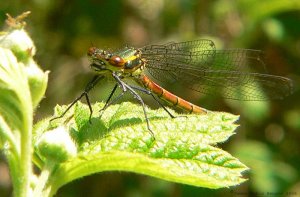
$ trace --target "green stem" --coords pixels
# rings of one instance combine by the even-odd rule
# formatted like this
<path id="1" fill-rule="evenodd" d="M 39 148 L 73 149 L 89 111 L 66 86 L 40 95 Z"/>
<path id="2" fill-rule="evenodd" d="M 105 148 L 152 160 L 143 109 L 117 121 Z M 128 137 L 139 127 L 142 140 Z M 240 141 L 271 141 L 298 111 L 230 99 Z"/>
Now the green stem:
<path id="1" fill-rule="evenodd" d="M 44 165 L 44 166 L 39 177 L 38 183 L 35 188 L 33 194 L 34 197 L 38 197 L 45 196 L 43 197 L 49 196 L 49 194 L 50 190 L 46 191 L 43 191 L 50 176 L 52 172 L 55 167 L 55 163 L 53 162 L 49 162 Z"/>
<path id="2" fill-rule="evenodd" d="M 16 187 L 18 184 L 18 177 L 20 173 L 19 172 L 20 169 L 19 168 L 20 159 L 18 155 L 15 155 L 13 154 L 9 151 L 4 151 L 4 153 L 6 157 L 8 165 L 10 170 L 10 174 L 13 186 L 16 188 Z"/>
<path id="3" fill-rule="evenodd" d="M 14 136 L 13 137 L 13 133 L 10 128 L 7 124 L 5 120 L 0 116 L 0 134 L 2 138 L 3 139 L 7 140 L 8 143 L 10 147 L 9 148 L 11 151 L 15 156 L 19 156 L 20 152 L 20 148 L 18 147 Z"/>
<path id="4" fill-rule="evenodd" d="M 0 116 L 0 133 L 3 140 L 7 141 L 7 142 L 4 149 L 4 153 L 7 159 L 7 161 L 9 165 L 12 182 L 14 186 L 18 185 L 19 168 L 18 164 L 20 163 L 20 149 L 17 145 L 16 140 L 14 135 L 13 137 L 13 133 L 10 128 L 7 124 L 5 120 Z"/>
<path id="5" fill-rule="evenodd" d="M 32 134 L 33 112 L 30 93 L 26 91 L 27 95 L 22 95 L 22 99 L 20 99 L 22 108 L 24 110 L 23 113 L 23 131 L 21 131 L 21 143 L 20 166 L 20 177 L 18 182 L 18 186 L 16 186 L 15 191 L 15 196 L 26 197 L 30 196 L 31 191 L 30 190 L 30 179 L 32 175 L 32 161 L 31 163 L 32 157 Z M 26 88 L 29 90 L 29 87 Z"/>

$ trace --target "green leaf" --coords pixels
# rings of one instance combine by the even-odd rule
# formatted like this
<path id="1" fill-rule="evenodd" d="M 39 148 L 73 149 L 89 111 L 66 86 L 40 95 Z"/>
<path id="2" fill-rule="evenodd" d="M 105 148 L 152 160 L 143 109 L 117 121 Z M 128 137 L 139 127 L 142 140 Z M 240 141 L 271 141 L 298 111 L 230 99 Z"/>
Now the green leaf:
<path id="1" fill-rule="evenodd" d="M 6 157 L 10 170 L 10 174 L 14 189 L 14 196 L 30 196 L 32 189 L 30 183 L 33 176 L 32 169 L 32 135 L 33 117 L 34 109 L 42 98 L 45 92 L 47 83 L 47 73 L 44 73 L 37 65 L 33 59 L 35 48 L 31 39 L 22 27 L 16 29 L 12 27 L 6 32 L 1 32 L 0 39 L 0 139 L 0 147 Z M 14 18 L 9 17 L 12 23 Z"/>
<path id="2" fill-rule="evenodd" d="M 247 167 L 238 160 L 222 149 L 215 147 L 217 143 L 224 142 L 233 134 L 237 126 L 235 122 L 239 117 L 234 115 L 220 112 L 210 112 L 206 115 L 194 115 L 178 114 L 170 110 L 178 118 L 172 118 L 162 109 L 154 110 L 146 109 L 155 139 L 148 130 L 141 106 L 126 102 L 119 105 L 111 105 L 99 118 L 99 114 L 94 113 L 90 124 L 89 119 L 89 110 L 87 106 L 79 103 L 62 118 L 49 123 L 48 119 L 39 123 L 35 130 L 35 136 L 43 136 L 47 130 L 51 130 L 55 127 L 65 125 L 77 146 L 77 155 L 64 162 L 57 163 L 49 181 L 51 187 L 44 188 L 53 195 L 59 187 L 75 179 L 95 173 L 106 171 L 127 171 L 139 173 L 170 181 L 202 187 L 213 188 L 227 187 L 237 185 L 245 181 L 241 174 Z M 98 112 L 105 104 L 98 103 L 92 106 L 94 112 Z M 56 108 L 58 115 L 62 113 L 66 106 Z M 47 165 L 48 160 L 38 159 Z M 37 149 L 36 153 L 42 151 Z"/>
<path id="3" fill-rule="evenodd" d="M 22 130 L 23 126 L 24 113 L 28 113 L 28 110 L 24 112 L 26 105 L 26 99 L 30 98 L 28 85 L 27 84 L 27 80 L 24 67 L 18 63 L 16 58 L 10 50 L 2 48 L 0 48 L 0 114 L 5 118 L 12 128 Z M 30 99 L 29 102 L 31 104 Z"/>
<path id="4" fill-rule="evenodd" d="M 9 59 L 7 55 L 3 54 L 4 61 L 2 63 L 6 68 L 1 73 L 0 79 L 14 79 L 17 81 L 10 81 L 5 83 L 11 83 L 11 85 L 17 85 L 17 86 L 13 88 L 20 88 L 15 91 L 20 92 L 28 90 L 23 86 L 29 84 L 31 97 L 27 97 L 32 99 L 32 106 L 35 108 L 44 96 L 46 90 L 48 79 L 48 72 L 43 72 L 36 63 L 33 59 L 36 50 L 33 42 L 29 36 L 24 29 L 17 29 L 10 32 L 5 32 L 0 38 L 0 46 L 3 50 L 6 49 L 10 51 L 13 55 L 15 59 Z M 10 63 L 6 63 L 5 59 L 9 60 Z M 10 67 L 12 69 L 6 69 Z M 20 86 L 17 84 L 23 84 Z M 24 93 L 21 95 L 24 97 Z M 10 78 L 6 77 L 10 76 Z"/>

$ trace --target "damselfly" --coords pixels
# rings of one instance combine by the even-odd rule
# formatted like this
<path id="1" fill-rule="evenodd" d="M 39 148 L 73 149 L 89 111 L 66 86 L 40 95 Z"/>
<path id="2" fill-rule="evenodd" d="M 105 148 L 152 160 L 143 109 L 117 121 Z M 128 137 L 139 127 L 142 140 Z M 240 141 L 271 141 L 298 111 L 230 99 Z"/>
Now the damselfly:
<path id="1" fill-rule="evenodd" d="M 156 83 L 151 78 L 161 82 L 176 83 L 180 84 L 197 92 L 205 94 L 213 95 L 222 93 L 222 96 L 229 99 L 246 100 L 258 100 L 279 99 L 291 94 L 292 86 L 291 80 L 287 78 L 253 71 L 253 67 L 259 67 L 264 68 L 264 64 L 262 60 L 262 52 L 257 50 L 243 49 L 216 50 L 214 43 L 210 40 L 202 39 L 200 40 L 181 42 L 177 43 L 173 42 L 161 45 L 149 45 L 141 48 L 127 47 L 116 52 L 112 52 L 93 47 L 89 48 L 87 55 L 90 59 L 92 69 L 96 72 L 96 76 L 87 85 L 84 92 L 71 103 L 61 116 L 54 118 L 54 119 L 62 117 L 78 100 L 85 96 L 90 110 L 90 115 L 92 115 L 92 110 L 88 96 L 88 92 L 103 78 L 108 76 L 115 80 L 116 84 L 107 100 L 103 110 L 121 98 L 125 92 L 130 92 L 142 105 L 148 129 L 152 134 L 146 112 L 144 101 L 137 92 L 142 92 L 152 96 L 159 105 L 172 117 L 174 117 L 164 106 L 158 98 L 162 99 L 190 113 L 207 113 L 207 110 L 191 103 L 177 96 L 166 90 Z M 131 85 L 124 81 L 127 77 L 137 82 L 140 86 Z M 122 90 L 120 94 L 112 99 L 115 92 L 119 86 Z"/>

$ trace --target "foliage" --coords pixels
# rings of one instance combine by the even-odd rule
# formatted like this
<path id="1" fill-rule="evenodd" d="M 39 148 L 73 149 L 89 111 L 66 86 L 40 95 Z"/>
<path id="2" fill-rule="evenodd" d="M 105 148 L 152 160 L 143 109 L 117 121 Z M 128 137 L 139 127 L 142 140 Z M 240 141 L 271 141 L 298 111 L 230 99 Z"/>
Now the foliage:
<path id="1" fill-rule="evenodd" d="M 83 178 L 68 184 L 58 191 L 58 196 L 85 196 L 87 191 L 95 196 L 221 196 L 228 196 L 246 194 L 250 196 L 270 193 L 276 195 L 299 195 L 300 153 L 299 141 L 300 121 L 300 105 L 299 98 L 300 70 L 298 64 L 300 57 L 299 45 L 300 41 L 300 9 L 299 0 L 282 1 L 278 0 L 238 0 L 234 1 L 226 0 L 205 1 L 191 0 L 148 0 L 84 1 L 76 0 L 71 2 L 46 0 L 42 1 L 26 1 L 10 0 L 0 2 L 0 26 L 4 23 L 6 12 L 16 15 L 26 10 L 32 10 L 31 17 L 26 20 L 28 24 L 27 30 L 34 39 L 38 49 L 35 58 L 45 70 L 51 70 L 46 96 L 39 104 L 34 119 L 39 120 L 49 116 L 57 103 L 65 104 L 71 102 L 83 89 L 92 76 L 86 57 L 86 51 L 91 45 L 102 48 L 117 49 L 125 45 L 140 47 L 148 44 L 192 40 L 202 38 L 213 39 L 218 49 L 233 48 L 249 48 L 263 51 L 266 70 L 272 74 L 284 76 L 293 79 L 295 90 L 293 95 L 281 101 L 255 102 L 244 102 L 222 99 L 204 95 L 200 97 L 192 91 L 187 91 L 183 86 L 172 87 L 167 84 L 161 84 L 167 89 L 173 89 L 175 93 L 202 107 L 210 110 L 225 111 L 240 115 L 238 132 L 230 140 L 220 146 L 238 158 L 250 168 L 247 174 L 248 181 L 230 190 L 226 189 L 211 190 L 163 181 L 153 178 L 132 173 L 103 173 Z M 1 178 L 0 196 L 11 196 L 11 180 L 5 178 L 7 173 L 5 169 L 7 163 L 1 156 L 0 161 Z M 105 100 L 113 85 L 105 82 L 96 87 L 90 96 L 92 102 Z M 155 106 L 150 99 L 144 98 L 148 106 Z M 130 97 L 123 100 L 129 101 Z"/>
<path id="2" fill-rule="evenodd" d="M 58 120 L 49 121 L 49 117 L 36 124 L 33 131 L 33 120 L 34 110 L 42 98 L 46 89 L 48 72 L 43 72 L 37 65 L 33 59 L 36 48 L 24 29 L 24 25 L 21 21 L 26 13 L 14 19 L 9 16 L 10 29 L 0 37 L 0 89 L 0 134 L 1 138 L 0 145 L 9 164 L 15 196 L 53 196 L 60 187 L 74 180 L 94 173 L 106 171 L 129 171 L 152 176 L 166 180 L 200 187 L 213 188 L 227 187 L 237 185 L 245 181 L 240 174 L 248 168 L 238 160 L 222 149 L 215 147 L 217 143 L 226 141 L 234 132 L 238 116 L 220 112 L 210 112 L 206 115 L 182 115 L 172 112 L 177 118 L 171 119 L 163 109 L 155 110 L 146 109 L 154 132 L 153 137 L 146 126 L 141 107 L 127 102 L 109 107 L 103 116 L 93 116 L 89 120 L 89 108 L 85 105 L 79 103 L 63 117 Z M 32 170 L 32 160 L 41 171 L 40 175 L 35 175 Z M 98 103 L 92 106 L 95 111 L 99 111 L 105 103 Z M 67 107 L 57 107 L 58 115 Z"/>
<path id="3" fill-rule="evenodd" d="M 0 38 L 0 124 L 0 133 L 1 139 L 0 143 L 8 162 L 14 187 L 14 192 L 15 196 L 29 196 L 31 193 L 30 184 L 32 173 L 31 157 L 32 151 L 32 129 L 34 109 L 42 98 L 45 92 L 47 83 L 47 74 L 41 71 L 33 59 L 35 48 L 30 38 L 24 30 L 23 25 L 19 20 L 23 19 L 21 16 L 15 20 L 8 16 L 8 21 L 11 28 L 8 32 L 3 32 Z"/>
<path id="4" fill-rule="evenodd" d="M 35 136 L 40 136 L 36 148 L 38 153 L 39 166 L 47 165 L 48 160 L 61 164 L 54 167 L 55 171 L 49 181 L 52 185 L 51 192 L 55 192 L 58 187 L 77 178 L 93 173 L 113 170 L 122 171 L 129 171 L 148 175 L 167 180 L 201 187 L 214 188 L 226 187 L 238 184 L 246 180 L 240 177 L 242 172 L 248 168 L 226 152 L 213 146 L 217 143 L 226 141 L 230 137 L 237 126 L 234 123 L 238 117 L 230 114 L 218 112 L 212 112 L 207 115 L 188 115 L 184 117 L 174 113 L 178 118 L 171 119 L 164 110 L 153 110 L 147 109 L 155 138 L 151 134 L 147 128 L 144 119 L 141 106 L 125 102 L 120 105 L 115 105 L 108 108 L 101 118 L 94 115 L 89 123 L 89 111 L 88 107 L 79 103 L 68 115 L 55 123 L 50 123 L 59 128 L 42 133 L 50 127 L 48 118 L 39 123 L 35 130 Z M 65 150 L 70 150 L 69 159 L 65 159 L 67 154 L 54 148 L 58 144 Z M 104 103 L 99 103 L 92 106 L 97 111 L 103 107 Z M 64 133 L 69 133 L 72 140 L 65 140 Z M 78 151 L 75 157 L 72 147 L 75 143 Z M 47 141 L 47 146 L 41 145 Z M 62 146 L 60 141 L 65 142 Z"/>

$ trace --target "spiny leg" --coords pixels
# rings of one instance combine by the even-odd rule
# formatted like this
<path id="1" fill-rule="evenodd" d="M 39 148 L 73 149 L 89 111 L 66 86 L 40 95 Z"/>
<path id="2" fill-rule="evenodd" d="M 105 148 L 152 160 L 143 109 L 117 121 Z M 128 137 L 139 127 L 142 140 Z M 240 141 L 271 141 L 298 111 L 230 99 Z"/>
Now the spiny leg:
<path id="1" fill-rule="evenodd" d="M 113 73 L 113 76 L 116 80 L 122 89 L 122 93 L 118 96 L 118 99 L 128 90 L 134 97 L 135 98 L 142 104 L 142 107 L 144 114 L 147 126 L 148 129 L 150 133 L 154 140 L 155 138 L 154 134 L 150 127 L 149 119 L 146 112 L 145 105 L 144 101 L 143 100 L 137 92 L 130 86 L 121 80 L 119 76 L 117 74 Z"/>
<path id="2" fill-rule="evenodd" d="M 114 102 L 115 102 L 115 99 L 112 100 L 114 101 L 110 101 L 116 90 L 118 86 L 118 82 L 114 87 L 105 103 L 104 107 L 99 111 L 101 113 L 102 112 L 109 106 Z M 100 116 L 101 118 L 101 115 Z"/>
<path id="3" fill-rule="evenodd" d="M 161 101 L 157 99 L 152 92 L 146 89 L 140 87 L 134 86 L 129 86 L 134 89 L 142 92 L 146 94 L 151 95 L 156 102 L 168 113 L 171 118 L 175 118 L 175 116 L 160 102 Z"/>
<path id="4" fill-rule="evenodd" d="M 114 87 L 107 100 L 105 106 L 99 111 L 102 112 L 108 108 L 106 107 L 108 107 L 119 100 L 124 95 L 127 90 L 127 89 L 124 85 L 125 83 L 119 79 L 119 77 L 120 76 L 116 76 L 118 79 L 118 81 L 116 78 L 117 83 Z M 122 92 L 116 97 L 112 100 L 111 99 L 114 94 L 116 90 L 116 89 L 119 85 L 122 90 Z M 114 75 L 116 74 L 114 72 L 113 75 L 115 77 Z M 100 118 L 102 115 L 101 113 Z"/>
<path id="5" fill-rule="evenodd" d="M 130 92 L 134 95 L 134 99 L 135 97 L 142 105 L 142 107 L 144 114 L 147 125 L 147 127 L 151 134 L 154 139 L 155 139 L 154 133 L 153 132 L 151 128 L 150 127 L 149 119 L 147 115 L 146 109 L 145 108 L 145 104 L 143 100 L 139 94 L 135 91 L 134 90 L 134 89 L 129 86 L 130 85 L 125 84 Z"/>
<path id="6" fill-rule="evenodd" d="M 89 120 L 91 123 L 91 117 L 93 112 L 92 109 L 91 105 L 89 100 L 88 93 L 99 81 L 99 80 L 103 78 L 103 76 L 95 75 L 92 80 L 88 83 L 83 93 L 74 100 L 60 116 L 55 117 L 49 120 L 52 121 L 56 119 L 62 118 L 71 108 L 74 104 L 78 102 L 83 96 L 85 96 L 87 103 L 89 107 L 90 112 L 90 116 Z"/>

